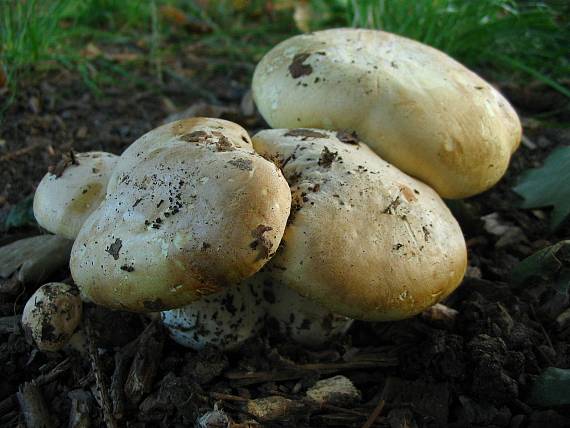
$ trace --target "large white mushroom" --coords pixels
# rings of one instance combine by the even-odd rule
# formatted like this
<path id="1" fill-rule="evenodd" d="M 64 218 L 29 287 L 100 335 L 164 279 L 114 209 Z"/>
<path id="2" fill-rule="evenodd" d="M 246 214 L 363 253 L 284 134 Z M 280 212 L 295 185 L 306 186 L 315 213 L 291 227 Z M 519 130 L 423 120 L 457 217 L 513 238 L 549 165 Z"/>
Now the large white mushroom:
<path id="1" fill-rule="evenodd" d="M 108 181 L 119 156 L 104 152 L 98 152 L 76 153 L 71 152 L 64 155 L 62 160 L 43 177 L 35 193 L 33 205 L 34 216 L 40 226 L 57 235 L 70 239 L 74 239 L 87 218 L 99 205 L 104 198 Z"/>
<path id="2" fill-rule="evenodd" d="M 254 152 L 248 133 L 236 124 L 219 119 L 193 118 L 164 125 L 142 136 L 122 154 L 115 167 L 108 185 L 105 199 L 83 225 L 73 247 L 70 265 L 73 278 L 85 299 L 112 308 L 146 312 L 161 311 L 181 307 L 253 275 L 272 257 L 280 242 L 289 213 L 291 197 L 288 185 L 278 168 Z"/>
<path id="3" fill-rule="evenodd" d="M 406 173 L 427 183 L 444 198 L 460 198 L 480 193 L 495 184 L 505 173 L 512 153 L 517 149 L 521 138 L 521 125 L 516 113 L 505 98 L 487 82 L 442 52 L 412 40 L 382 31 L 359 29 L 331 29 L 293 37 L 279 44 L 266 54 L 256 68 L 252 83 L 253 97 L 261 113 L 272 128 L 320 128 L 341 131 L 356 131 L 361 140 L 384 159 Z"/>
<path id="4" fill-rule="evenodd" d="M 292 210 L 280 250 L 264 269 L 278 283 L 285 284 L 334 313 L 361 320 L 395 320 L 410 317 L 443 299 L 457 287 L 463 278 L 467 262 L 466 245 L 459 226 L 444 203 L 434 190 L 382 160 L 365 145 L 338 133 L 314 129 L 278 129 L 262 131 L 253 137 L 253 144 L 258 152 L 279 162 L 292 191 Z"/>

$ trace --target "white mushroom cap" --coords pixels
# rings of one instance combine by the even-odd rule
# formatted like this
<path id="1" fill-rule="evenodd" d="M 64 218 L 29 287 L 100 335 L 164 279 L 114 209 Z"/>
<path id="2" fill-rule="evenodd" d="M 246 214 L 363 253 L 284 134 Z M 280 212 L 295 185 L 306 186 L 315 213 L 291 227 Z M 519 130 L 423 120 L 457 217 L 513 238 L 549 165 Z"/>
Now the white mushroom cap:
<path id="1" fill-rule="evenodd" d="M 332 29 L 293 37 L 279 44 L 266 54 L 255 70 L 252 86 L 254 99 L 265 120 L 274 128 L 304 127 L 355 131 L 362 141 L 389 163 L 432 186 L 444 198 L 460 198 L 480 193 L 495 184 L 505 174 L 511 155 L 518 147 L 521 137 L 521 125 L 516 113 L 505 98 L 487 82 L 442 52 L 412 40 L 381 31 L 358 29 Z"/>
<path id="2" fill-rule="evenodd" d="M 374 154 L 366 145 L 349 140 L 341 141 L 334 132 L 318 130 L 280 130 L 261 131 L 253 139 L 257 152 L 281 160 L 284 174 L 290 185 L 293 199 L 291 216 L 283 238 L 283 247 L 265 268 L 276 280 L 289 286 L 335 313 L 362 320 L 396 320 L 412 316 L 444 298 L 458 286 L 465 272 L 467 261 L 466 246 L 460 227 L 436 192 L 425 184 L 406 175 Z"/>
<path id="3" fill-rule="evenodd" d="M 256 334 L 261 327 L 265 313 L 260 286 L 249 283 L 244 283 L 239 285 L 230 287 L 218 293 L 205 296 L 200 300 L 183 307 L 161 313 L 163 322 L 169 331 L 171 338 L 179 344 L 199 351 L 206 346 L 212 346 L 224 350 L 234 349 Z"/>
<path id="4" fill-rule="evenodd" d="M 267 262 L 279 245 L 289 213 L 291 196 L 286 180 L 276 166 L 255 153 L 245 130 L 236 124 L 220 119 L 195 118 L 167 124 L 148 133 L 132 144 L 121 156 L 109 182 L 105 200 L 84 224 L 74 244 L 70 264 L 72 275 L 84 298 L 107 307 L 136 311 L 160 311 L 181 307 L 251 276 Z"/>
<path id="5" fill-rule="evenodd" d="M 27 337 L 33 340 L 38 348 L 43 351 L 57 351 L 63 348 L 68 342 L 81 322 L 82 310 L 82 303 L 77 289 L 71 285 L 55 282 L 43 285 L 33 294 L 25 305 L 22 317 L 22 324 Z"/>
<path id="6" fill-rule="evenodd" d="M 298 292 L 287 286 L 271 280 L 269 275 L 265 275 L 266 277 L 263 282 L 265 287 L 264 292 L 267 316 L 276 321 L 281 332 L 300 344 L 311 347 L 318 347 L 336 337 L 344 335 L 352 324 L 353 320 L 344 316 L 335 314 L 315 301 L 302 296 Z M 256 277 L 261 274 L 257 274 L 252 278 Z"/>
<path id="7" fill-rule="evenodd" d="M 50 172 L 43 177 L 35 193 L 33 206 L 34 214 L 39 225 L 53 233 L 69 239 L 75 239 L 82 225 L 90 214 L 95 210 L 104 198 L 106 187 L 112 171 L 118 159 L 118 156 L 103 152 L 88 152 L 68 155 L 64 155 L 64 159 Z"/>

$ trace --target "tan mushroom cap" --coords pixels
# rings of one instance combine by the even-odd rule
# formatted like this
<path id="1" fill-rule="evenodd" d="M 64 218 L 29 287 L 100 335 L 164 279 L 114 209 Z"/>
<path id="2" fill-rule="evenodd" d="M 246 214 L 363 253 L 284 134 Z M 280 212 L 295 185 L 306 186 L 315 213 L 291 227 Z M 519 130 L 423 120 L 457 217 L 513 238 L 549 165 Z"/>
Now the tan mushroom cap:
<path id="1" fill-rule="evenodd" d="M 69 155 L 65 154 L 62 161 L 50 172 L 43 177 L 34 195 L 33 210 L 38 224 L 54 234 L 70 239 L 75 239 L 83 223 L 98 206 L 104 198 L 106 187 L 112 171 L 119 157 L 107 152 L 88 152 Z"/>
<path id="2" fill-rule="evenodd" d="M 168 124 L 151 131 L 132 144 L 122 155 L 109 182 L 105 201 L 89 218 L 82 228 L 73 246 L 70 264 L 72 275 L 84 298 L 108 307 L 136 311 L 161 311 L 181 307 L 252 275 L 268 261 L 279 245 L 290 209 L 290 192 L 286 181 L 277 167 L 254 152 L 249 136 L 243 128 L 230 122 L 216 119 L 194 118 Z"/>
<path id="3" fill-rule="evenodd" d="M 339 135 L 344 142 L 336 137 L 334 132 L 313 129 L 279 130 L 260 131 L 252 140 L 258 153 L 280 159 L 292 193 L 291 215 L 283 239 L 283 247 L 266 267 L 276 279 L 338 314 L 361 320 L 395 320 L 413 316 L 447 296 L 459 285 L 465 272 L 467 260 L 465 241 L 459 226 L 444 203 L 434 190 L 382 160 L 365 145 Z"/>
<path id="4" fill-rule="evenodd" d="M 82 303 L 77 289 L 73 286 L 63 283 L 49 283 L 42 286 L 33 294 L 25 305 L 22 317 L 22 324 L 28 338 L 32 339 L 41 351 L 57 351 L 63 348 L 69 341 L 81 321 L 82 311 Z"/>
<path id="5" fill-rule="evenodd" d="M 293 37 L 274 47 L 259 63 L 253 76 L 253 96 L 262 115 L 273 128 L 307 127 L 356 131 L 359 137 L 384 159 L 409 174 L 427 183 L 444 198 L 461 198 L 479 193 L 493 186 L 505 173 L 512 153 L 517 149 L 521 138 L 521 126 L 517 114 L 504 97 L 483 79 L 440 51 L 412 40 L 381 31 L 357 29 L 333 29 Z"/>

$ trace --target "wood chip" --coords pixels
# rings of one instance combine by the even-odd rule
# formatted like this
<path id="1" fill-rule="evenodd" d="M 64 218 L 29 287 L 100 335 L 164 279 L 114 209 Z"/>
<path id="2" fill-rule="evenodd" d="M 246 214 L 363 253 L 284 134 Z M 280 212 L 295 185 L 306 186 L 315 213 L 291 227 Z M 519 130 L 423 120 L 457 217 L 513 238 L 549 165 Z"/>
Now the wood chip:
<path id="1" fill-rule="evenodd" d="M 143 396 L 151 391 L 152 385 L 160 364 L 161 360 L 165 334 L 161 325 L 158 321 L 153 321 L 140 336 L 138 347 L 125 383 L 125 394 L 128 401 L 134 405 L 136 405 L 142 400 Z"/>
<path id="2" fill-rule="evenodd" d="M 69 240 L 53 235 L 41 235 L 35 237 L 27 238 L 14 242 L 6 246 L 0 248 L 0 277 L 7 278 L 19 270 L 18 279 L 22 284 L 29 284 L 38 285 L 59 269 L 65 266 L 69 262 L 69 258 L 73 241 Z"/>
<path id="3" fill-rule="evenodd" d="M 37 427 L 48 428 L 55 427 L 54 421 L 53 421 L 48 407 L 43 397 L 40 387 L 33 382 L 27 382 L 20 386 L 19 390 L 17 393 L 17 398 L 27 427 Z"/>

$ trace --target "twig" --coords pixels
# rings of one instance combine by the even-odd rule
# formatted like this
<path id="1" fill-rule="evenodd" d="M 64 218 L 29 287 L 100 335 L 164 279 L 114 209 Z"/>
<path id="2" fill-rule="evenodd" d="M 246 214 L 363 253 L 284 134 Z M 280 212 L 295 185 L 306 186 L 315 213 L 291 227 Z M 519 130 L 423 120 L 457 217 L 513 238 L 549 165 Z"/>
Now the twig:
<path id="1" fill-rule="evenodd" d="M 397 366 L 398 362 L 397 358 L 383 355 L 371 360 L 355 361 L 340 363 L 320 363 L 297 365 L 291 367 L 287 367 L 273 371 L 247 372 L 239 372 L 231 371 L 224 374 L 227 379 L 231 380 L 234 384 L 242 386 L 273 381 L 279 381 L 296 379 L 301 378 L 312 372 L 316 372 L 324 374 L 329 374 L 343 371 L 352 370 Z"/>
<path id="2" fill-rule="evenodd" d="M 214 392 L 210 392 L 210 397 L 216 400 L 225 401 L 246 402 L 250 401 L 248 400 L 250 399 L 246 398 L 229 394 Z"/>
<path id="3" fill-rule="evenodd" d="M 6 155 L 0 156 L 0 162 L 3 162 L 10 161 L 26 154 L 42 146 L 44 143 L 43 141 L 39 141 L 31 144 L 29 146 L 4 154 Z"/>
<path id="4" fill-rule="evenodd" d="M 380 398 L 376 406 L 362 427 L 363 428 L 371 428 L 374 424 L 380 415 L 386 403 L 386 399 L 390 389 L 391 385 L 391 378 L 387 378 L 383 389 L 380 395 Z"/>
<path id="5" fill-rule="evenodd" d="M 371 428 L 381 413 L 385 405 L 385 401 L 384 399 L 380 399 L 377 405 L 366 421 L 362 427 L 363 428 Z"/>
<path id="6" fill-rule="evenodd" d="M 108 391 L 103 376 L 104 376 L 99 357 L 97 348 L 95 344 L 93 334 L 90 318 L 88 314 L 85 318 L 85 326 L 89 349 L 89 355 L 91 360 L 91 364 L 93 369 L 98 390 L 99 390 L 101 398 L 103 417 L 107 427 L 113 428 L 117 428 L 116 422 L 113 416 Z"/>
<path id="7" fill-rule="evenodd" d="M 115 354 L 115 366 L 113 374 L 111 378 L 110 395 L 113 406 L 113 414 L 116 419 L 121 419 L 124 414 L 125 405 L 124 398 L 124 386 L 128 372 L 129 364 L 135 353 L 139 341 L 138 338 L 125 346 Z"/>
<path id="8" fill-rule="evenodd" d="M 59 363 L 52 369 L 46 374 L 41 375 L 37 377 L 34 381 L 34 383 L 40 386 L 51 382 L 71 368 L 71 357 L 67 357 Z"/>

